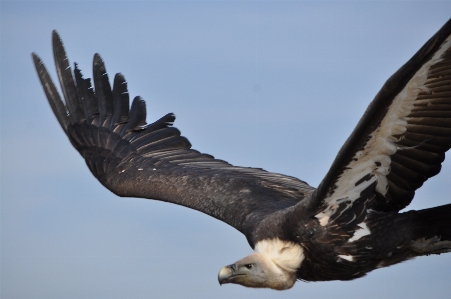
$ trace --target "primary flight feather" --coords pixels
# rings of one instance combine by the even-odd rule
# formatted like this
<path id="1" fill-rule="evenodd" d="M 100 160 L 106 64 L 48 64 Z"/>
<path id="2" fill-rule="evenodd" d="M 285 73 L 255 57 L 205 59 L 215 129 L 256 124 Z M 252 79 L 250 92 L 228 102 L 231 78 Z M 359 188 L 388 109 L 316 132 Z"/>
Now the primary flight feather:
<path id="1" fill-rule="evenodd" d="M 254 168 L 238 167 L 192 149 L 189 141 L 172 125 L 176 117 L 170 112 L 152 124 L 146 124 L 146 107 L 143 99 L 135 96 L 130 107 L 126 80 L 122 74 L 116 74 L 112 89 L 102 58 L 95 53 L 93 65 L 93 87 L 90 79 L 84 79 L 76 63 L 72 71 L 59 35 L 53 31 L 53 49 L 58 77 L 64 98 L 63 102 L 41 59 L 33 52 L 33 59 L 41 82 L 50 104 L 60 124 L 73 146 L 79 151 L 94 176 L 107 188 L 119 196 L 149 198 L 178 204 L 206 213 L 234 227 L 245 235 L 254 252 L 250 255 L 220 270 L 218 277 L 219 283 L 235 283 L 250 287 L 269 288 L 280 290 L 291 288 L 297 280 L 313 281 L 348 280 L 360 277 L 375 269 L 392 265 L 418 256 L 451 252 L 451 204 L 418 211 L 398 212 L 410 204 L 416 190 L 429 178 L 439 173 L 446 152 L 451 146 L 451 19 L 403 66 L 386 82 L 369 106 L 353 132 L 340 150 L 329 171 L 316 189 L 299 179 Z"/>

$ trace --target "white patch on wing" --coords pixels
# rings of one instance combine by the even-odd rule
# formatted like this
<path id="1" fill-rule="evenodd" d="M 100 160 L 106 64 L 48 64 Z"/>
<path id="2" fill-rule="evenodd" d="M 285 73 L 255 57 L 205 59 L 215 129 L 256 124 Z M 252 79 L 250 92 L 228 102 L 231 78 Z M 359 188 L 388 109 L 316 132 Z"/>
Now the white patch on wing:
<path id="1" fill-rule="evenodd" d="M 326 213 L 322 212 L 318 214 L 314 217 L 317 217 L 319 220 L 321 226 L 325 226 L 328 222 L 330 217 L 329 217 Z"/>
<path id="2" fill-rule="evenodd" d="M 338 257 L 341 257 L 339 258 L 347 260 L 351 262 L 353 261 L 353 256 L 349 255 L 338 255 Z"/>
<path id="3" fill-rule="evenodd" d="M 360 228 L 355 231 L 353 236 L 347 241 L 349 242 L 353 242 L 367 235 L 371 234 L 371 232 L 367 226 L 366 223 L 362 222 L 363 223 L 359 223 L 358 225 Z"/>
<path id="4" fill-rule="evenodd" d="M 395 144 L 400 140 L 393 136 L 403 134 L 407 129 L 407 117 L 410 113 L 414 105 L 415 100 L 421 90 L 428 89 L 425 85 L 430 67 L 435 64 L 441 61 L 441 57 L 446 50 L 451 47 L 451 36 L 449 36 L 438 50 L 429 61 L 422 66 L 398 95 L 394 99 L 380 125 L 372 133 L 363 150 L 357 152 L 350 163 L 346 166 L 346 170 L 341 174 L 336 183 L 336 188 L 332 194 L 325 198 L 326 208 L 315 216 L 319 221 L 322 226 L 327 225 L 331 216 L 336 212 L 338 205 L 342 202 L 349 202 L 341 213 L 345 212 L 352 204 L 356 200 L 360 197 L 360 193 L 372 183 L 377 182 L 376 187 L 376 192 L 385 195 L 388 189 L 388 182 L 386 176 L 390 173 L 391 155 L 402 149 Z M 367 180 L 361 183 L 359 181 L 363 178 L 367 178 Z"/>

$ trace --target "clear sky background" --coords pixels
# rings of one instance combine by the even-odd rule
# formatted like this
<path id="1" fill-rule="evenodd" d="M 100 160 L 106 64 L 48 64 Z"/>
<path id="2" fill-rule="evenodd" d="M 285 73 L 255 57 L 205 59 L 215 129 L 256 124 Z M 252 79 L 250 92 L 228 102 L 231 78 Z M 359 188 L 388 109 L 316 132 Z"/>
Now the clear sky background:
<path id="1" fill-rule="evenodd" d="M 100 52 L 112 79 L 115 72 L 122 72 L 128 80 L 131 96 L 141 95 L 147 102 L 149 123 L 171 111 L 178 116 L 175 124 L 197 149 L 237 165 L 258 167 L 297 177 L 316 187 L 327 171 L 336 154 L 383 83 L 425 43 L 451 16 L 451 1 L 352 1 L 348 2 L 202 1 L 197 2 L 105 1 L 1 1 L 1 299 L 43 298 L 317 298 L 451 298 L 451 254 L 418 258 L 389 268 L 377 270 L 358 280 L 347 282 L 298 283 L 289 291 L 256 290 L 234 285 L 218 286 L 217 277 L 218 269 L 249 254 L 251 250 L 243 235 L 231 227 L 208 216 L 182 207 L 150 200 L 116 197 L 95 180 L 60 128 L 50 109 L 33 67 L 30 53 L 35 51 L 44 61 L 56 80 L 51 45 L 51 31 L 56 28 L 62 36 L 71 62 L 78 62 L 86 77 L 90 77 L 93 53 Z M 419 190 L 409 209 L 421 209 L 451 202 L 451 160 L 448 153 L 442 172 Z"/>

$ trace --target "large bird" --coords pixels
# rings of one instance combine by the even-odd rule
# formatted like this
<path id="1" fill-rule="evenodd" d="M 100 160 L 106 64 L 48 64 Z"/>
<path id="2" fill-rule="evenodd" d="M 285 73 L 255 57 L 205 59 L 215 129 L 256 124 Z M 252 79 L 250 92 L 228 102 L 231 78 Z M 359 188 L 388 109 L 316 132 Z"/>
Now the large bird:
<path id="1" fill-rule="evenodd" d="M 220 270 L 218 278 L 220 284 L 233 283 L 249 287 L 283 290 L 292 287 L 297 280 L 311 281 L 350 280 L 361 277 L 375 269 L 392 265 L 418 256 L 451 252 L 451 204 L 417 211 L 399 212 L 412 202 L 416 190 L 429 178 L 439 173 L 447 151 L 451 148 L 451 19 L 424 46 L 384 84 L 339 152 L 327 174 L 316 189 L 299 179 L 254 168 L 238 167 L 192 149 L 189 141 L 172 125 L 176 117 L 171 112 L 150 125 L 146 123 L 146 103 L 139 97 L 134 98 L 130 109 L 127 84 L 122 74 L 116 74 L 112 89 L 102 59 L 98 54 L 94 54 L 93 71 L 94 88 L 82 75 L 76 63 L 73 73 L 58 33 L 53 32 L 53 49 L 58 77 L 64 97 L 63 102 L 42 61 L 36 54 L 32 53 L 37 72 L 51 107 L 67 137 L 85 160 L 92 174 L 107 188 L 119 196 L 149 198 L 177 204 L 200 211 L 227 223 L 243 233 L 254 250 L 252 254 Z"/>

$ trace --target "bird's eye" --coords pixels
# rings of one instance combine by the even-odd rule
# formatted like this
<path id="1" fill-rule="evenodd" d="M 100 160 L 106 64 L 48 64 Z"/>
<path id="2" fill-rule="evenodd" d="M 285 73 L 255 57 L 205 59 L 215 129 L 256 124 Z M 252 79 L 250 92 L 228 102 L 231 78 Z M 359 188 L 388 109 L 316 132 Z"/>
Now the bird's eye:
<path id="1" fill-rule="evenodd" d="M 244 266 L 248 269 L 251 269 L 252 268 L 252 264 L 247 264 Z"/>

